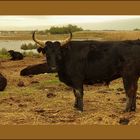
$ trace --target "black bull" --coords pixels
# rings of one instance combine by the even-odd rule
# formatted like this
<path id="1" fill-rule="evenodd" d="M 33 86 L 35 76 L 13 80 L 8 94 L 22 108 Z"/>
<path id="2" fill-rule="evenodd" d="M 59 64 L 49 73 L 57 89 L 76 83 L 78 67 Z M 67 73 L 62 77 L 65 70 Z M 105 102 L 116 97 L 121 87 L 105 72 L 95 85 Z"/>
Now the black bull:
<path id="1" fill-rule="evenodd" d="M 0 75 L 0 91 L 3 91 L 7 85 L 7 80 L 1 73 Z"/>
<path id="2" fill-rule="evenodd" d="M 22 53 L 12 50 L 10 50 L 8 51 L 11 57 L 11 60 L 22 60 L 24 56 L 23 57 Z"/>
<path id="3" fill-rule="evenodd" d="M 48 69 L 47 71 L 48 68 L 46 63 L 42 63 L 40 64 L 32 65 L 25 68 L 21 70 L 20 75 L 23 76 L 35 75 L 40 74 L 47 73 Z"/>
<path id="4" fill-rule="evenodd" d="M 42 48 L 42 52 L 46 54 L 47 64 L 49 68 L 47 72 L 52 72 L 57 71 L 60 80 L 69 86 L 73 88 L 74 93 L 75 97 L 75 102 L 74 107 L 79 110 L 83 112 L 83 84 L 92 84 L 102 82 L 110 83 L 109 82 L 118 78 L 122 77 L 123 79 L 124 88 L 126 92 L 127 102 L 125 111 L 135 111 L 136 107 L 136 97 L 137 85 L 138 79 L 140 75 L 140 40 L 136 40 L 134 41 L 70 41 L 63 45 L 60 44 L 60 42 L 53 42 L 47 41 L 44 48 Z"/>

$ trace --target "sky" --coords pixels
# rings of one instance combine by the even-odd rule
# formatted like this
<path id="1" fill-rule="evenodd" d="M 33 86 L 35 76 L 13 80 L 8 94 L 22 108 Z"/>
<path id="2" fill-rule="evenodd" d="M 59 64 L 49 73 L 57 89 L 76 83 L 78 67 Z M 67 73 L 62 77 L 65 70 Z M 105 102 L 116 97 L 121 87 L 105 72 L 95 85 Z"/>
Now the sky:
<path id="1" fill-rule="evenodd" d="M 27 16 L 19 16 L 13 15 L 15 16 L 0 16 L 0 30 L 41 30 L 48 29 L 52 26 L 62 26 L 70 24 L 76 25 L 81 27 L 84 29 L 91 30 L 95 29 L 99 30 L 106 29 L 111 29 L 118 28 L 122 29 L 140 28 L 140 16 L 94 16 L 77 16 L 55 16 L 57 15 L 51 16 L 47 16 L 42 15 L 38 16 L 31 16 L 33 15 Z M 136 20 L 138 24 L 133 24 L 134 23 L 131 22 L 135 20 Z M 115 27 L 113 24 L 115 24 L 116 23 Z M 125 23 L 124 22 L 121 21 L 125 21 Z M 125 24 L 125 26 L 123 25 Z M 132 27 L 132 23 L 133 25 Z"/>

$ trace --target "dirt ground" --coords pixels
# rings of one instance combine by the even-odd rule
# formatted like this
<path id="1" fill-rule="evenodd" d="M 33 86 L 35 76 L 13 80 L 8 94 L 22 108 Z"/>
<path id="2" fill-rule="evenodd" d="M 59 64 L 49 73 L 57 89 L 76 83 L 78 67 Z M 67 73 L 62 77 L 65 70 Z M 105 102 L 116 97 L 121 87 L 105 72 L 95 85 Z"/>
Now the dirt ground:
<path id="1" fill-rule="evenodd" d="M 43 74 L 27 77 L 20 77 L 20 71 L 24 68 L 29 65 L 36 64 L 44 62 L 45 58 L 42 57 L 38 58 L 25 57 L 24 60 L 18 61 L 0 60 L 0 71 L 8 80 L 8 84 L 6 88 L 3 92 L 0 92 L 0 124 L 5 125 L 9 124 L 12 125 L 26 125 L 24 124 L 34 125 L 69 124 L 91 125 L 95 124 L 100 125 L 125 125 L 123 124 L 132 125 L 140 125 L 140 90 L 138 90 L 137 97 L 137 108 L 136 112 L 128 113 L 124 113 L 125 104 L 126 100 L 124 90 L 123 91 L 122 79 L 119 79 L 112 82 L 109 87 L 104 86 L 104 85 L 84 86 L 84 110 L 82 113 L 78 111 L 73 108 L 74 96 L 71 88 L 67 86 L 60 82 L 55 74 Z"/>

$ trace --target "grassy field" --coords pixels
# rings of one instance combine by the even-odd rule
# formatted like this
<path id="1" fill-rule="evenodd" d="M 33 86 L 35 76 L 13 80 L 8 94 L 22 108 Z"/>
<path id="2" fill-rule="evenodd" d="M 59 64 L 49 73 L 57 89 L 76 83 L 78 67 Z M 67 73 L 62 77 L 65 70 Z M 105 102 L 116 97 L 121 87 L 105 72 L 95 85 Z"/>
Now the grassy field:
<path id="1" fill-rule="evenodd" d="M 106 40 L 126 40 L 130 39 L 131 40 L 140 38 L 140 31 L 81 31 L 79 32 L 74 32 L 73 35 L 73 39 L 89 39 Z M 20 33 L 22 32 L 18 33 L 19 32 L 12 34 L 0 35 L 0 40 L 32 40 L 32 34 L 30 33 Z M 56 36 L 56 34 L 54 35 L 50 34 L 42 35 L 38 34 L 36 35 L 38 39 L 47 40 L 61 40 L 65 39 L 68 35 L 66 34 L 62 35 L 58 34 Z"/>
<path id="2" fill-rule="evenodd" d="M 112 82 L 109 88 L 105 86 L 101 85 L 88 86 L 84 86 L 85 91 L 84 102 L 84 111 L 82 114 L 73 108 L 74 98 L 73 92 L 71 88 L 65 85 L 59 81 L 55 74 L 44 74 L 36 75 L 32 77 L 20 77 L 20 71 L 27 66 L 32 64 L 36 64 L 44 62 L 45 57 L 34 58 L 36 57 L 27 57 L 23 60 L 19 61 L 1 60 L 1 71 L 3 75 L 5 75 L 8 80 L 8 85 L 4 92 L 0 92 L 0 124 L 6 125 L 7 124 L 13 125 L 18 124 L 22 125 L 27 124 L 35 125 L 68 124 L 78 124 L 83 125 L 87 124 L 91 125 L 95 124 L 104 125 L 120 125 L 119 121 L 123 118 L 129 120 L 129 125 L 140 124 L 140 89 L 138 90 L 137 99 L 137 109 L 136 113 L 132 112 L 133 113 L 125 113 L 123 112 L 125 105 L 126 100 L 121 79 L 116 80 Z M 18 86 L 22 82 L 24 86 Z"/>
<path id="3" fill-rule="evenodd" d="M 124 113 L 123 111 L 125 107 L 126 101 L 125 95 L 122 83 L 122 79 L 118 79 L 114 81 L 110 84 L 109 88 L 105 86 L 101 85 L 88 86 L 84 86 L 85 93 L 84 100 L 84 113 L 79 112 L 73 108 L 74 98 L 73 92 L 71 88 L 65 85 L 59 81 L 55 74 L 43 74 L 37 75 L 30 77 L 20 77 L 20 71 L 27 66 L 35 64 L 43 63 L 45 59 L 45 56 L 34 57 L 36 56 L 28 57 L 30 56 L 24 58 L 24 60 L 18 61 L 11 61 L 7 58 L 0 59 L 0 71 L 8 80 L 8 84 L 6 88 L 3 92 L 0 92 L 0 124 L 5 125 L 27 125 L 25 124 L 33 125 L 37 125 L 68 124 L 93 125 L 97 124 L 100 125 L 121 125 L 120 120 L 127 120 L 129 125 L 140 125 L 140 87 L 139 87 L 137 95 L 137 108 L 136 112 L 128 113 Z M 90 32 L 87 35 L 86 32 L 82 32 L 78 33 L 74 33 L 74 38 L 82 38 L 86 35 L 88 39 L 97 38 L 101 38 L 107 40 L 108 37 L 113 40 L 122 39 L 135 39 L 139 38 L 140 34 L 139 32 L 104 32 L 100 32 L 96 33 Z M 22 83 L 22 86 L 19 86 L 19 83 Z M 55 38 L 59 37 L 56 34 Z M 127 36 L 123 36 L 124 33 Z M 138 84 L 140 85 L 140 80 Z M 38 37 L 42 38 L 41 36 Z M 125 123 L 125 121 L 122 122 Z"/>

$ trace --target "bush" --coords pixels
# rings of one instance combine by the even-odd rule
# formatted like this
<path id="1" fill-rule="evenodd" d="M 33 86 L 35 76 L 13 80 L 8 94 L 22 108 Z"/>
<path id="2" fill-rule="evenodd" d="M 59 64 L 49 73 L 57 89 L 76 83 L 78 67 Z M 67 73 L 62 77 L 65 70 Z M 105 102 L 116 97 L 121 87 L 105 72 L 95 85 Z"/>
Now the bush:
<path id="1" fill-rule="evenodd" d="M 134 31 L 140 31 L 140 29 L 136 28 L 135 27 Z"/>
<path id="2" fill-rule="evenodd" d="M 0 50 L 0 58 L 10 58 L 10 54 L 8 53 L 7 49 L 3 48 Z"/>
<path id="3" fill-rule="evenodd" d="M 8 53 L 7 49 L 3 48 L 0 50 L 0 54 L 5 55 L 9 54 Z"/>
<path id="4" fill-rule="evenodd" d="M 74 32 L 79 31 L 83 31 L 83 29 L 82 28 L 75 25 L 73 25 L 69 24 L 69 25 L 61 27 L 57 27 L 53 26 L 48 30 L 45 31 L 48 32 L 48 31 L 52 34 L 65 34 L 70 32 L 68 31 Z"/>
<path id="5" fill-rule="evenodd" d="M 39 53 L 35 53 L 31 51 L 27 52 L 23 52 L 23 54 L 24 56 L 33 57 L 39 58 L 41 55 Z"/>
<path id="6" fill-rule="evenodd" d="M 21 47 L 22 50 L 28 50 L 37 49 L 37 45 L 35 44 L 30 43 L 28 44 L 24 43 L 26 44 L 22 44 Z"/>

